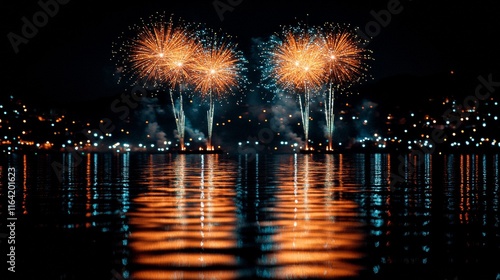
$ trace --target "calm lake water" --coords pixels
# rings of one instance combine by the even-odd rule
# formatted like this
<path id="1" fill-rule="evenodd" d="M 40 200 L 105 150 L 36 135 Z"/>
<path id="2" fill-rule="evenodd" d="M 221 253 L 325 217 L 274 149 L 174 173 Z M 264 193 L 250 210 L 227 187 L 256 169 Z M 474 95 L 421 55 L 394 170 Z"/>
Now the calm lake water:
<path id="1" fill-rule="evenodd" d="M 385 154 L 346 154 L 318 155 L 294 154 L 249 156 L 245 155 L 107 154 L 90 154 L 79 157 L 70 154 L 36 155 L 11 155 L 2 165 L 1 233 L 7 232 L 7 192 L 6 177 L 8 167 L 16 169 L 16 277 L 27 279 L 319 279 L 500 279 L 500 194 L 499 155 L 468 154 L 444 155 L 428 155 L 423 158 Z M 6 271 L 7 246 L 4 238 L 1 244 L 2 269 Z M 407 182 L 390 187 L 389 177 L 401 175 Z M 51 166 L 56 161 L 62 172 L 57 173 Z"/>

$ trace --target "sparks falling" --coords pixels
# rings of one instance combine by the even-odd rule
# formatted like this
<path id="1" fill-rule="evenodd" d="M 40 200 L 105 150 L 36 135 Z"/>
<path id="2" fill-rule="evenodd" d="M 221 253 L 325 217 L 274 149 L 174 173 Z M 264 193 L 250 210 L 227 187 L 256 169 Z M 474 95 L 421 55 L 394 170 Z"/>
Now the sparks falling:
<path id="1" fill-rule="evenodd" d="M 201 46 L 187 29 L 182 30 L 182 43 L 177 48 L 173 48 L 169 53 L 166 60 L 167 79 L 171 87 L 169 90 L 171 102 L 176 123 L 177 131 L 180 143 L 180 149 L 184 151 L 185 125 L 185 117 L 183 101 L 184 89 L 189 86 L 190 80 L 190 76 L 193 72 L 193 68 L 196 60 L 201 50 Z M 178 86 L 178 96 L 177 94 L 178 108 L 176 105 L 174 94 L 173 93 Z"/>
<path id="2" fill-rule="evenodd" d="M 218 34 L 212 30 L 208 29 L 203 29 L 200 33 L 201 41 L 203 44 L 203 49 L 196 58 L 193 68 L 192 82 L 196 91 L 200 92 L 203 98 L 208 100 L 209 104 L 209 108 L 207 112 L 208 134 L 207 150 L 213 150 L 212 141 L 213 120 L 214 120 L 215 101 L 223 99 L 233 90 L 241 85 L 243 80 L 242 72 L 246 69 L 245 66 L 246 61 L 241 52 L 237 50 L 237 45 L 232 43 L 229 37 Z"/>
<path id="3" fill-rule="evenodd" d="M 180 149 L 184 151 L 185 118 L 183 96 L 189 84 L 189 78 L 193 68 L 194 62 L 201 49 L 201 45 L 193 37 L 194 33 L 188 24 L 174 20 L 173 16 L 166 20 L 165 15 L 158 13 L 150 17 L 149 23 L 143 20 L 141 25 L 135 25 L 130 28 L 133 36 L 127 37 L 123 36 L 124 40 L 117 48 L 114 54 L 118 59 L 119 63 L 116 67 L 135 84 L 139 84 L 144 87 L 165 88 L 169 91 L 171 103 L 180 143 Z"/>
<path id="4" fill-rule="evenodd" d="M 271 74 L 274 78 L 277 84 L 286 89 L 290 89 L 297 93 L 300 108 L 305 139 L 305 149 L 308 150 L 309 120 L 311 96 L 311 91 L 317 91 L 324 81 L 326 61 L 323 58 L 323 50 L 320 38 L 316 35 L 318 30 L 300 25 L 292 27 L 284 27 L 282 33 L 273 38 L 274 45 L 268 54 L 270 57 L 270 62 L 272 66 L 272 70 Z"/>
<path id="5" fill-rule="evenodd" d="M 321 32 L 322 38 L 323 57 L 326 67 L 326 82 L 328 88 L 324 95 L 324 99 L 326 124 L 325 133 L 328 140 L 328 150 L 333 150 L 334 116 L 334 108 L 335 92 L 341 89 L 360 81 L 368 69 L 366 61 L 370 59 L 370 51 L 363 48 L 361 39 L 349 25 L 343 26 L 331 23 L 325 23 Z"/>

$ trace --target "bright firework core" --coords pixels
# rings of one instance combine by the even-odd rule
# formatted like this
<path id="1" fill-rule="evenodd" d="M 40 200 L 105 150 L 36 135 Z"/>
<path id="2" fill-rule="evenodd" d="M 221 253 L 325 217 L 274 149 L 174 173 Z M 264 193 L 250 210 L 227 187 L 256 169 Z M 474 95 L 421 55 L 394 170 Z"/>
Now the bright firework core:
<path id="1" fill-rule="evenodd" d="M 326 23 L 321 27 L 313 27 L 301 24 L 294 26 L 285 26 L 279 34 L 272 36 L 268 44 L 264 46 L 263 54 L 267 64 L 271 66 L 270 71 L 263 71 L 266 79 L 270 80 L 283 89 L 297 94 L 301 114 L 305 140 L 305 150 L 308 150 L 309 122 L 311 95 L 319 95 L 324 97 L 324 108 L 326 120 L 325 132 L 329 145 L 326 150 L 332 150 L 334 123 L 334 107 L 335 91 L 343 88 L 347 88 L 352 84 L 359 81 L 367 69 L 365 60 L 370 59 L 368 51 L 362 48 L 362 41 L 350 27 Z"/>
<path id="2" fill-rule="evenodd" d="M 172 18 L 167 21 L 161 16 L 141 25 L 136 25 L 130 29 L 136 32 L 122 44 L 117 46 L 117 51 L 113 52 L 120 60 L 119 68 L 126 74 L 131 74 L 134 84 L 141 83 L 145 86 L 166 89 L 169 95 L 177 129 L 176 134 L 180 142 L 180 149 L 184 150 L 184 135 L 186 119 L 183 102 L 186 94 L 199 94 L 204 101 L 208 101 L 207 122 L 208 129 L 207 150 L 213 150 L 212 141 L 212 132 L 215 113 L 215 103 L 242 89 L 246 80 L 242 72 L 246 70 L 244 56 L 226 34 L 198 25 L 187 25 L 180 22 L 175 23 Z M 363 43 L 355 31 L 348 26 L 343 26 L 326 23 L 320 27 L 301 25 L 284 27 L 281 33 L 270 37 L 269 47 L 264 48 L 266 63 L 271 70 L 267 74 L 275 85 L 296 94 L 300 109 L 305 139 L 305 149 L 308 150 L 310 110 L 311 97 L 318 95 L 324 98 L 323 102 L 326 121 L 325 132 L 329 145 L 328 149 L 332 149 L 334 125 L 334 108 L 335 92 L 349 88 L 352 84 L 360 82 L 368 68 L 365 61 L 370 59 L 370 52 L 362 48 Z"/>
<path id="3" fill-rule="evenodd" d="M 128 70 L 127 74 L 131 74 L 134 85 L 140 83 L 147 88 L 151 86 L 165 89 L 169 92 L 174 117 L 177 129 L 177 136 L 180 142 L 180 149 L 184 151 L 185 117 L 183 101 L 185 96 L 188 92 L 193 63 L 201 49 L 201 45 L 194 40 L 194 33 L 188 26 L 179 22 L 175 23 L 173 19 L 165 20 L 164 15 L 151 16 L 149 23 L 143 21 L 143 25 L 134 25 L 134 34 L 117 47 L 120 61 L 118 66 Z"/>
<path id="4" fill-rule="evenodd" d="M 201 41 L 205 43 L 201 51 L 194 64 L 192 80 L 194 85 L 194 89 L 200 92 L 202 96 L 208 99 L 207 124 L 208 131 L 207 150 L 213 150 L 212 141 L 212 135 L 215 110 L 214 103 L 218 100 L 222 99 L 232 90 L 239 86 L 242 77 L 241 73 L 244 69 L 243 65 L 245 61 L 241 52 L 236 49 L 236 45 L 234 45 L 227 39 L 211 29 L 203 30 L 202 37 L 204 37 Z"/>

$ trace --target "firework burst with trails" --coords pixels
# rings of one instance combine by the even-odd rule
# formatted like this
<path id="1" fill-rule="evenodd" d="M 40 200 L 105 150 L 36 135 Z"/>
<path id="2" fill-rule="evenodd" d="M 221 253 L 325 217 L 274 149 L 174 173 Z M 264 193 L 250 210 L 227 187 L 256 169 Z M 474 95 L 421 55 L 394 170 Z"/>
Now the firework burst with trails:
<path id="1" fill-rule="evenodd" d="M 180 142 L 180 149 L 184 150 L 185 116 L 183 105 L 183 96 L 188 83 L 193 64 L 202 47 L 193 36 L 195 34 L 190 26 L 180 20 L 176 22 L 172 16 L 167 19 L 165 14 L 157 13 L 150 17 L 149 21 L 141 20 L 141 25 L 134 25 L 127 30 L 132 34 L 126 36 L 125 31 L 113 45 L 113 58 L 117 60 L 117 68 L 121 75 L 118 81 L 125 77 L 133 85 L 140 85 L 146 88 L 154 88 L 158 90 L 166 88 L 169 92 L 178 135 Z M 177 94 L 173 94 L 177 89 Z"/>
<path id="2" fill-rule="evenodd" d="M 308 150 L 309 122 L 311 95 L 316 94 L 319 90 L 323 83 L 326 69 L 326 62 L 323 58 L 323 46 L 321 38 L 319 37 L 317 28 L 309 27 L 300 23 L 295 26 L 283 26 L 281 33 L 271 36 L 267 45 L 263 47 L 263 53 L 266 63 L 270 65 L 269 71 L 264 71 L 265 79 L 269 79 L 285 90 L 297 93 L 300 108 L 305 139 L 305 150 Z"/>
<path id="3" fill-rule="evenodd" d="M 236 44 L 232 42 L 232 37 L 205 27 L 200 27 L 198 37 L 203 46 L 202 50 L 196 58 L 193 68 L 192 82 L 194 86 L 194 90 L 200 93 L 203 99 L 208 101 L 209 108 L 207 112 L 208 137 L 207 142 L 207 150 L 213 150 L 212 141 L 212 136 L 215 107 L 215 102 L 225 99 L 230 94 L 235 95 L 237 92 L 242 93 L 246 83 L 246 60 Z"/>
<path id="4" fill-rule="evenodd" d="M 356 30 L 347 24 L 336 24 L 327 22 L 322 26 L 320 34 L 321 34 L 323 52 L 322 53 L 326 68 L 326 79 L 327 89 L 324 93 L 324 99 L 326 123 L 325 133 L 328 140 L 328 150 L 333 150 L 332 144 L 334 128 L 334 109 L 335 93 L 352 85 L 361 82 L 368 77 L 366 74 L 369 67 L 366 62 L 372 59 L 370 50 L 363 48 L 364 44 L 363 40 L 357 34 Z"/>
<path id="5" fill-rule="evenodd" d="M 182 30 L 182 44 L 177 48 L 172 49 L 168 56 L 166 61 L 167 79 L 171 87 L 169 90 L 174 115 L 176 122 L 178 135 L 180 142 L 180 149 L 184 151 L 185 121 L 185 116 L 183 108 L 183 101 L 184 89 L 189 86 L 191 76 L 195 62 L 201 50 L 201 45 L 192 37 L 192 33 L 187 33 L 189 30 Z M 176 85 L 178 88 L 178 109 L 175 104 L 173 91 L 175 91 Z"/>

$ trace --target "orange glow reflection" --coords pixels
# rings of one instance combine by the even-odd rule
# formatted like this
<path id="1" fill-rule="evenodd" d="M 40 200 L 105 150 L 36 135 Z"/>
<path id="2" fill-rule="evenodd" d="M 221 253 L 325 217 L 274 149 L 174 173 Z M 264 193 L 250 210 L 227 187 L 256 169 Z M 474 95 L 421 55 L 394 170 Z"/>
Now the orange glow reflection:
<path id="1" fill-rule="evenodd" d="M 230 250 L 236 247 L 236 237 L 234 233 L 236 218 L 234 214 L 236 209 L 232 200 L 234 183 L 234 172 L 229 165 L 225 165 L 218 161 L 218 155 L 186 155 L 180 154 L 173 160 L 173 166 L 164 166 L 153 163 L 152 168 L 160 170 L 150 170 L 150 182 L 157 181 L 157 173 L 160 171 L 167 185 L 158 186 L 150 185 L 148 191 L 137 197 L 134 202 L 141 206 L 130 215 L 130 225 L 134 229 L 131 235 L 131 248 L 136 258 L 132 261 L 140 267 L 132 273 L 132 279 L 175 279 L 196 278 L 219 279 L 236 278 L 236 259 Z M 201 156 L 201 167 L 199 159 L 194 160 L 196 156 Z M 215 266 L 221 269 L 214 269 L 208 268 Z"/>
<path id="2" fill-rule="evenodd" d="M 335 176 L 340 168 L 335 166 L 335 161 L 331 158 L 316 162 L 312 159 L 312 155 L 295 155 L 287 170 L 281 170 L 284 174 L 279 186 L 280 189 L 276 207 L 276 220 L 272 222 L 272 226 L 278 229 L 272 237 L 273 242 L 276 249 L 263 258 L 262 265 L 277 265 L 271 273 L 274 279 L 303 278 L 318 278 L 349 277 L 358 275 L 363 268 L 351 262 L 362 257 L 359 249 L 364 238 L 361 232 L 361 224 L 349 218 L 349 213 L 354 216 L 356 204 L 352 201 L 342 199 L 334 200 L 335 192 L 339 192 L 340 186 L 334 184 Z"/>

